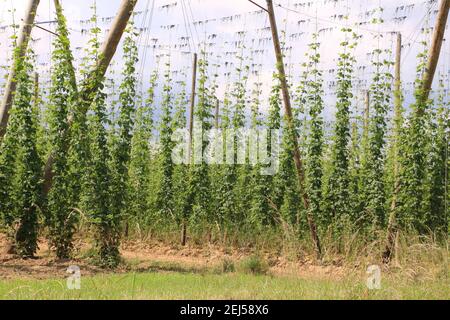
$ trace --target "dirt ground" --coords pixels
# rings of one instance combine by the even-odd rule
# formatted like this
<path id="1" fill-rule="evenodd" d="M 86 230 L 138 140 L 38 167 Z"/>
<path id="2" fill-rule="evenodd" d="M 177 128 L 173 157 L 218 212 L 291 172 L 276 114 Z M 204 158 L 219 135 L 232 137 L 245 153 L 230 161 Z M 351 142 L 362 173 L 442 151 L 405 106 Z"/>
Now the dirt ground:
<path id="1" fill-rule="evenodd" d="M 122 244 L 121 253 L 125 263 L 113 272 L 116 273 L 157 271 L 162 272 L 174 271 L 179 272 L 202 272 L 220 267 L 223 260 L 227 259 L 236 263 L 252 254 L 247 250 L 227 252 L 222 248 L 211 246 L 200 248 L 189 246 L 178 248 L 172 247 L 156 242 L 147 242 L 127 241 Z M 6 236 L 0 233 L 0 280 L 13 279 L 54 279 L 67 277 L 66 269 L 73 264 L 79 266 L 84 276 L 102 274 L 112 272 L 94 266 L 85 258 L 79 258 L 68 261 L 59 261 L 55 259 L 46 241 L 42 240 L 39 243 L 39 250 L 35 259 L 23 260 L 6 252 L 7 245 Z M 285 258 L 267 255 L 265 259 L 269 265 L 271 274 L 277 276 L 296 276 L 301 278 L 332 279 L 341 279 L 351 271 L 339 266 L 319 266 L 307 261 L 289 261 Z M 83 256 L 82 252 L 88 252 L 90 245 L 78 240 L 75 245 L 79 256 Z"/>

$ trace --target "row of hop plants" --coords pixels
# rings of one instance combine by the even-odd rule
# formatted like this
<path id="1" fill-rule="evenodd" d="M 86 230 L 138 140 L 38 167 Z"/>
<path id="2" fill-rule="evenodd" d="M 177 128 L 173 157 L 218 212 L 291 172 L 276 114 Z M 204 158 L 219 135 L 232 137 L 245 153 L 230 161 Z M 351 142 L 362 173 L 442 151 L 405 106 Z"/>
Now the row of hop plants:
<path id="1" fill-rule="evenodd" d="M 348 229 L 363 233 L 368 242 L 386 227 L 392 215 L 399 227 L 424 233 L 448 234 L 448 154 L 449 110 L 442 86 L 437 100 L 411 106 L 409 114 L 404 112 L 401 92 L 392 92 L 391 62 L 384 57 L 390 54 L 379 47 L 374 49 L 373 62 L 374 74 L 370 88 L 371 112 L 362 123 L 351 118 L 355 110 L 353 91 L 355 50 L 361 38 L 350 28 L 343 28 L 344 37 L 337 62 L 336 116 L 330 139 L 326 139 L 324 122 L 323 77 L 318 34 L 312 37 L 300 82 L 295 86 L 295 127 L 290 129 L 282 111 L 279 77 L 274 73 L 267 115 L 262 112 L 261 90 L 258 84 L 248 92 L 250 68 L 241 50 L 237 57 L 236 81 L 228 84 L 220 110 L 220 122 L 215 117 L 218 83 L 216 73 L 211 72 L 206 51 L 200 55 L 197 97 L 194 118 L 205 131 L 212 128 L 238 129 L 249 123 L 254 128 L 282 129 L 279 171 L 273 176 L 261 175 L 261 166 L 227 164 L 214 166 L 190 160 L 190 164 L 174 164 L 172 154 L 175 146 L 172 137 L 174 130 L 187 127 L 186 115 L 189 104 L 185 79 L 178 83 L 179 90 L 175 92 L 170 63 L 154 68 L 145 95 L 138 92 L 136 33 L 132 21 L 128 26 L 123 44 L 123 66 L 117 100 L 109 102 L 105 76 L 88 76 L 99 54 L 99 29 L 95 5 L 89 47 L 81 67 L 81 82 L 77 83 L 67 24 L 61 8 L 57 12 L 57 28 L 52 53 L 51 87 L 46 98 L 43 117 L 31 76 L 33 72 L 33 53 L 17 60 L 17 87 L 8 132 L 0 145 L 0 204 L 1 222 L 14 244 L 16 253 L 24 257 L 32 257 L 37 253 L 39 232 L 43 229 L 58 258 L 70 258 L 73 254 L 75 234 L 82 218 L 89 220 L 95 240 L 96 262 L 105 267 L 116 267 L 120 262 L 120 240 L 138 229 L 181 231 L 185 243 L 187 233 L 207 233 L 211 242 L 213 234 L 225 236 L 233 232 L 264 236 L 264 230 L 274 230 L 282 235 L 288 233 L 298 240 L 307 237 L 307 223 L 293 160 L 293 138 L 301 136 L 301 150 L 306 166 L 306 189 L 311 201 L 309 212 L 317 222 L 321 236 L 331 234 L 337 241 Z M 53 161 L 53 186 L 45 197 L 42 175 L 45 160 L 51 153 Z M 420 53 L 416 98 L 420 102 L 420 80 L 425 70 L 425 53 Z M 80 84 L 85 88 L 97 88 L 87 104 L 80 92 Z M 388 118 L 393 108 L 390 97 L 395 95 L 395 116 L 392 122 Z M 207 148 L 202 138 L 200 144 L 191 148 Z M 162 86 L 160 103 L 155 95 Z M 158 144 L 149 143 L 157 137 Z M 238 136 L 232 145 L 239 144 Z"/>

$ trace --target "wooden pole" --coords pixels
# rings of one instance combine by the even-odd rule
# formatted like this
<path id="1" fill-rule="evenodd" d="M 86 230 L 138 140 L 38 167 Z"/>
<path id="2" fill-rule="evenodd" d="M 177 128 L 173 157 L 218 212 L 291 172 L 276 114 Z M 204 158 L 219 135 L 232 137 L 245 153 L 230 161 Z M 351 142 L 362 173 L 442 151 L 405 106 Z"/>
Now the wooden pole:
<path id="1" fill-rule="evenodd" d="M 401 102 L 401 67 L 402 41 L 402 37 L 401 33 L 397 33 L 396 55 L 395 65 L 394 88 L 396 97 L 394 97 L 400 99 L 395 101 L 395 102 L 397 106 L 402 103 Z"/>
<path id="2" fill-rule="evenodd" d="M 39 92 L 39 75 L 36 71 L 34 74 L 34 102 L 33 100 L 35 109 L 36 108 L 39 106 L 40 99 Z"/>
<path id="3" fill-rule="evenodd" d="M 273 0 L 267 0 L 267 10 L 269 17 L 275 53 L 277 61 L 277 66 L 279 78 L 281 86 L 285 110 L 285 112 L 289 127 L 294 134 L 293 140 L 294 148 L 294 159 L 297 171 L 298 181 L 304 206 L 307 212 L 307 218 L 311 234 L 312 240 L 314 244 L 316 253 L 318 258 L 321 259 L 322 253 L 321 246 L 316 225 L 314 219 L 313 213 L 310 212 L 310 200 L 305 188 L 305 173 L 303 163 L 300 154 L 298 143 L 298 138 L 295 132 L 293 116 L 290 97 L 285 70 L 284 66 L 283 55 L 281 50 L 273 4 Z"/>
<path id="4" fill-rule="evenodd" d="M 363 134 L 366 140 L 367 141 L 369 133 L 370 117 L 370 93 L 368 89 L 365 93 L 365 102 L 364 117 L 364 121 Z"/>
<path id="5" fill-rule="evenodd" d="M 6 133 L 9 119 L 9 112 L 12 106 L 13 101 L 16 89 L 16 66 L 17 60 L 23 58 L 26 53 L 32 29 L 34 24 L 36 13 L 40 0 L 29 0 L 29 2 L 25 12 L 25 16 L 23 20 L 17 41 L 18 55 L 14 55 L 13 63 L 12 63 L 6 85 L 3 99 L 0 106 L 0 142 Z"/>
<path id="6" fill-rule="evenodd" d="M 101 46 L 98 60 L 95 68 L 91 72 L 86 81 L 80 94 L 83 104 L 88 105 L 92 102 L 92 94 L 98 90 L 98 86 L 94 85 L 94 86 L 89 85 L 92 78 L 100 78 L 104 76 L 117 49 L 124 31 L 132 14 L 137 1 L 138 0 L 123 0 L 116 16 L 112 23 L 110 30 L 106 39 Z"/>
<path id="7" fill-rule="evenodd" d="M 397 35 L 396 62 L 395 63 L 394 88 L 394 118 L 395 116 L 394 133 L 394 172 L 395 184 L 393 201 L 392 205 L 395 209 L 396 203 L 396 199 L 397 191 L 399 183 L 398 179 L 399 169 L 399 163 L 398 137 L 399 137 L 402 124 L 403 113 L 401 85 L 401 63 L 402 41 L 402 36 L 400 32 Z"/>
<path id="8" fill-rule="evenodd" d="M 399 137 L 402 125 L 403 112 L 402 107 L 401 76 L 401 59 L 402 37 L 400 33 L 397 33 L 397 38 L 396 59 L 395 64 L 394 87 L 394 128 L 393 135 L 394 139 L 393 144 L 394 178 L 394 187 L 392 200 L 390 210 L 387 233 L 387 242 L 385 250 L 383 254 L 383 259 L 385 263 L 389 263 L 394 252 L 395 242 L 397 231 L 396 222 L 397 197 L 400 183 L 399 176 Z"/>
<path id="9" fill-rule="evenodd" d="M 195 52 L 193 56 L 192 77 L 191 97 L 190 101 L 189 122 L 189 140 L 190 138 L 188 152 L 189 161 L 191 161 L 192 157 L 193 132 L 194 119 L 195 105 L 196 92 L 197 70 L 197 66 L 198 56 Z"/>
<path id="10" fill-rule="evenodd" d="M 220 118 L 219 120 L 220 114 L 219 116 L 220 110 L 220 103 L 219 99 L 216 99 L 216 103 L 215 116 L 215 128 L 218 129 L 219 129 L 219 122 Z"/>
<path id="11" fill-rule="evenodd" d="M 119 10 L 113 22 L 108 35 L 100 50 L 99 58 L 95 67 L 87 78 L 86 82 L 81 86 L 81 90 L 79 94 L 79 108 L 81 108 L 81 113 L 85 114 L 93 98 L 93 94 L 98 90 L 98 84 L 96 83 L 92 86 L 92 79 L 96 79 L 104 76 L 115 53 L 119 44 L 121 38 L 131 16 L 137 1 L 138 0 L 122 0 Z M 43 194 L 47 195 L 51 188 L 53 176 L 52 168 L 54 159 L 53 154 L 50 154 L 45 166 L 44 171 Z M 69 131 L 73 121 L 72 116 L 69 120 Z M 63 133 L 68 135 L 68 132 Z"/>
<path id="12" fill-rule="evenodd" d="M 448 17 L 450 5 L 450 0 L 441 0 L 433 35 L 432 44 L 429 51 L 428 57 L 428 61 L 426 71 L 424 75 L 423 80 L 422 94 L 418 102 L 420 104 L 425 103 L 428 99 L 432 86 L 436 70 L 440 55 Z M 422 113 L 424 112 L 423 108 L 419 108 L 419 112 Z"/>
<path id="13" fill-rule="evenodd" d="M 440 54 L 450 7 L 450 0 L 441 0 L 435 27 L 434 29 L 432 42 L 428 56 L 428 61 L 425 73 L 422 80 L 422 93 L 417 101 L 418 105 L 424 104 L 428 99 L 432 86 Z M 391 260 L 394 253 L 395 245 L 395 240 L 397 232 L 396 223 L 396 210 L 397 200 L 396 196 L 400 187 L 398 177 L 396 177 L 393 199 L 391 206 L 391 211 L 388 224 L 387 237 L 387 244 L 384 252 L 383 253 L 383 259 L 385 263 L 389 263 Z M 399 89 L 401 84 L 400 73 L 400 58 L 398 57 L 398 66 L 396 66 L 396 89 Z M 418 115 L 422 117 L 425 110 L 425 108 L 417 108 Z M 396 111 L 401 112 L 401 96 L 396 98 L 398 104 L 399 102 L 399 107 Z M 395 116 L 399 116 L 401 120 L 401 114 Z M 393 169 L 398 171 L 398 167 Z M 400 46 L 401 49 L 401 37 L 400 39 Z M 398 90 L 399 94 L 401 95 L 400 90 Z M 399 54 L 397 51 L 397 57 Z"/>
<path id="14" fill-rule="evenodd" d="M 187 160 L 190 164 L 192 160 L 193 136 L 194 122 L 195 102 L 196 92 L 197 70 L 198 56 L 195 52 L 193 56 L 192 77 L 191 97 L 190 101 L 189 120 L 189 140 L 187 156 L 188 158 Z M 187 231 L 187 224 L 186 217 L 183 217 L 182 225 L 181 240 L 181 245 L 184 246 L 186 245 Z"/>

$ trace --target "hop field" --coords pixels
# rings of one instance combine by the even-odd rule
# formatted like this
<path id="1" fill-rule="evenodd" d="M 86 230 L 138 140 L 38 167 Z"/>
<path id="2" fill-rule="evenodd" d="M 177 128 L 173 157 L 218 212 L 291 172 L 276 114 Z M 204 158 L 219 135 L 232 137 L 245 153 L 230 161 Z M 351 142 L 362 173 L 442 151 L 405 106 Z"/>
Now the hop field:
<path id="1" fill-rule="evenodd" d="M 0 54 L 9 65 L 1 67 L 0 144 L 0 241 L 3 252 L 0 257 L 0 299 L 449 299 L 448 253 L 450 226 L 448 165 L 450 121 L 448 41 L 445 36 L 450 0 L 420 1 L 410 4 L 387 1 L 341 0 L 308 2 L 268 1 L 262 6 L 254 1 L 180 1 L 130 0 L 112 1 L 111 9 L 97 0 L 80 0 L 79 17 L 70 16 L 74 3 L 52 0 L 45 16 L 39 0 L 29 0 L 29 6 L 1 0 L 5 14 L 1 15 Z M 81 290 L 68 290 L 65 285 L 67 268 L 81 271 Z M 209 17 L 198 21 L 200 6 Z M 16 9 L 26 12 L 22 20 L 17 19 Z M 119 5 L 117 15 L 109 11 Z"/>

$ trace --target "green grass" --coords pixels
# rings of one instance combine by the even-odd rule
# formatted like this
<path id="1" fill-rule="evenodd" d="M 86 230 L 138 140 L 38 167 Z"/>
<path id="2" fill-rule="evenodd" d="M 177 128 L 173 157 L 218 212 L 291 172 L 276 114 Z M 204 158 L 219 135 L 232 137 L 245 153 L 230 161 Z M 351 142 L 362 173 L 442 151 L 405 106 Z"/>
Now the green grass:
<path id="1" fill-rule="evenodd" d="M 235 273 L 217 275 L 213 274 L 186 274 L 166 272 L 160 273 L 138 273 L 115 275 L 102 275 L 82 278 L 81 290 L 66 290 L 66 280 L 14 280 L 0 281 L 0 299 L 132 299 L 450 299 L 450 283 L 448 279 L 420 283 L 383 280 L 381 290 L 372 291 L 367 289 L 363 279 L 327 280 L 307 280 L 289 277 L 276 277 Z"/>

